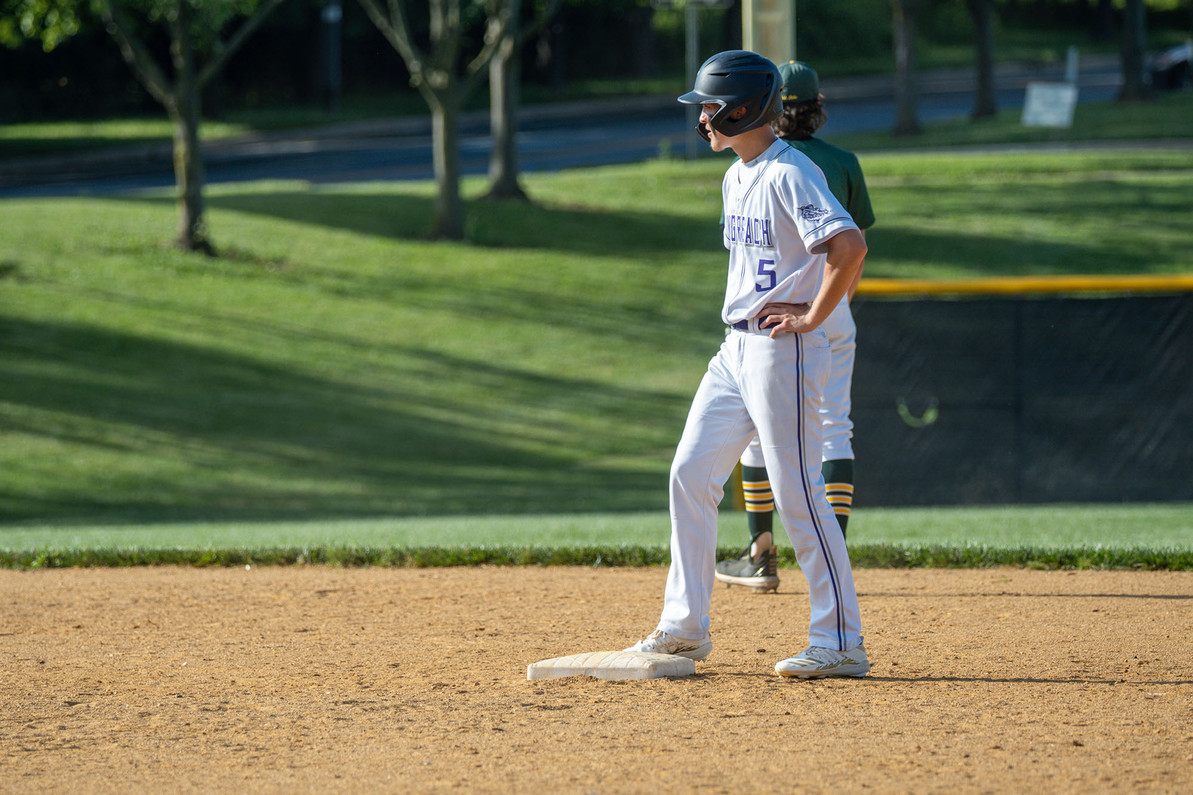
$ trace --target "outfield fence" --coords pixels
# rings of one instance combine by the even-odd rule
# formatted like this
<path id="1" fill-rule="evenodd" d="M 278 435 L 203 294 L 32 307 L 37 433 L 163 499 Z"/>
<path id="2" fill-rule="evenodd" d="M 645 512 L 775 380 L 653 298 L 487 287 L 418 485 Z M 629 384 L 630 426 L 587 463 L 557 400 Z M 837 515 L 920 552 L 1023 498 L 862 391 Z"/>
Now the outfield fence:
<path id="1" fill-rule="evenodd" d="M 1152 277 L 1068 277 L 930 282 L 864 279 L 854 303 L 858 345 L 853 387 L 855 474 L 860 502 L 872 506 L 1193 500 L 1193 276 Z"/>

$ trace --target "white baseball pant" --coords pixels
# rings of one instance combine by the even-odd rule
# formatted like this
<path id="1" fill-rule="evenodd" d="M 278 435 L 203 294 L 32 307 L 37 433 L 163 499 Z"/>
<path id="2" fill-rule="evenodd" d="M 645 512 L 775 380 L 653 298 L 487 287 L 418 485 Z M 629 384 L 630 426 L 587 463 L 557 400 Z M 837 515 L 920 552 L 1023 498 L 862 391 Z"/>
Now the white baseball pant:
<path id="1" fill-rule="evenodd" d="M 851 385 L 856 347 L 856 326 L 850 310 L 848 300 L 843 298 L 820 327 L 828 334 L 831 352 L 831 365 L 819 414 L 822 431 L 822 461 L 854 459 L 852 444 L 853 424 L 851 417 Z M 767 467 L 760 442 L 756 436 L 740 459 L 744 466 Z"/>
<path id="2" fill-rule="evenodd" d="M 672 465 L 670 483 L 672 558 L 659 628 L 679 638 L 702 639 L 709 630 L 711 593 L 714 584 L 718 505 L 723 495 L 723 485 L 753 436 L 757 433 L 766 460 L 778 511 L 808 584 L 811 610 L 809 644 L 847 651 L 861 643 L 859 610 L 845 541 L 826 497 L 821 468 L 821 433 L 818 412 L 830 365 L 829 342 L 823 328 L 804 334 L 785 334 L 772 341 L 767 331 L 730 331 L 698 388 Z"/>

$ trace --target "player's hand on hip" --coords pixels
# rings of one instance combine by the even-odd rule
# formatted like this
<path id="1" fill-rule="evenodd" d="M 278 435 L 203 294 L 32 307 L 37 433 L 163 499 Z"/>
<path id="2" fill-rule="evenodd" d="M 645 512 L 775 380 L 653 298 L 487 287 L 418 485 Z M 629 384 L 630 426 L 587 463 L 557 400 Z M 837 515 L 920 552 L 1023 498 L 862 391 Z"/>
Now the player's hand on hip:
<path id="1" fill-rule="evenodd" d="M 784 333 L 804 333 L 813 330 L 816 326 L 809 323 L 807 318 L 811 308 L 810 304 L 771 303 L 764 306 L 759 315 L 761 319 L 760 327 L 770 329 L 770 338 L 775 338 Z"/>

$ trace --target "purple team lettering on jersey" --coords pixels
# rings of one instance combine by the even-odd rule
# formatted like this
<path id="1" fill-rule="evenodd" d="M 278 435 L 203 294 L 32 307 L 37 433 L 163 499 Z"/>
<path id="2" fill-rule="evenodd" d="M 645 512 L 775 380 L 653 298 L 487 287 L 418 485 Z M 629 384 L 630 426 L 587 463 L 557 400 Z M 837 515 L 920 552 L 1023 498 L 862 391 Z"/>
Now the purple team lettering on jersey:
<path id="1" fill-rule="evenodd" d="M 726 235 L 728 242 L 767 247 L 772 246 L 771 237 L 772 222 L 768 218 L 753 218 L 740 215 L 728 215 L 729 222 L 726 226 Z"/>

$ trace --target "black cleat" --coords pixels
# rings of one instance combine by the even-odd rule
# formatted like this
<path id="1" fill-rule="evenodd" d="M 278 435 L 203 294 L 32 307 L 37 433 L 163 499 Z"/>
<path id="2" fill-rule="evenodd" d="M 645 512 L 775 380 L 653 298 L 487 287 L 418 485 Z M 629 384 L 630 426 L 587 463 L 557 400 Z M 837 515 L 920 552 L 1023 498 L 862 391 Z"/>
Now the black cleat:
<path id="1" fill-rule="evenodd" d="M 760 593 L 777 590 L 780 581 L 777 572 L 777 560 L 776 551 L 773 547 L 761 553 L 755 558 L 751 558 L 748 546 L 738 558 L 722 561 L 716 564 L 715 576 L 717 580 L 727 584 L 748 587 Z"/>

